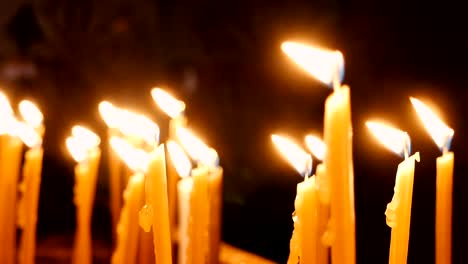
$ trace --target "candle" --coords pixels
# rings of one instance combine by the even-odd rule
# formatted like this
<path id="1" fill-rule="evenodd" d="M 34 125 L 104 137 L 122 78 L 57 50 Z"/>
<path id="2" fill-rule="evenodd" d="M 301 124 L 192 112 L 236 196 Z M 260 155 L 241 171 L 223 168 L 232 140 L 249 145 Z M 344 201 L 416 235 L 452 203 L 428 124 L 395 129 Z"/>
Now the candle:
<path id="1" fill-rule="evenodd" d="M 99 162 L 101 153 L 99 147 L 100 140 L 98 136 L 86 128 L 79 126 L 74 126 L 72 130 L 72 136 L 66 139 L 66 145 L 72 156 L 78 163 L 75 167 L 74 203 L 76 207 L 76 220 L 77 226 L 72 259 L 72 263 L 81 264 L 92 263 L 92 250 L 91 223 Z"/>
<path id="2" fill-rule="evenodd" d="M 11 264 L 15 263 L 16 251 L 16 218 L 17 182 L 19 177 L 22 149 L 22 142 L 17 136 L 16 126 L 18 122 L 13 116 L 13 111 L 6 96 L 0 92 L 0 181 L 0 236 L 2 240 L 0 243 L 0 263 Z"/>
<path id="3" fill-rule="evenodd" d="M 18 204 L 18 225 L 22 230 L 21 239 L 19 249 L 19 258 L 18 262 L 22 264 L 31 264 L 35 263 L 36 230 L 38 207 L 40 188 L 42 164 L 43 155 L 42 140 L 41 136 L 44 131 L 42 123 L 43 119 L 42 113 L 35 105 L 28 101 L 22 101 L 19 105 L 20 112 L 26 124 L 22 125 L 19 134 L 19 136 L 22 140 L 30 149 L 26 151 L 24 158 L 23 173 L 23 179 L 20 185 L 20 190 L 22 196 Z"/>
<path id="4" fill-rule="evenodd" d="M 354 181 L 352 155 L 352 132 L 349 87 L 340 85 L 344 75 L 344 62 L 342 54 L 338 51 L 327 51 L 297 43 L 285 42 L 282 46 L 283 51 L 308 73 L 329 86 L 333 86 L 334 91 L 327 99 L 325 105 L 324 130 L 324 137 L 327 149 L 324 161 L 327 180 L 329 184 L 330 200 L 330 222 L 332 249 L 332 262 L 352 264 L 356 262 L 355 251 L 355 221 L 354 198 Z"/>
<path id="5" fill-rule="evenodd" d="M 117 238 L 116 247 L 111 259 L 111 264 L 119 264 L 136 263 L 138 254 L 139 229 L 139 211 L 144 203 L 144 199 L 145 177 L 143 173 L 148 168 L 149 157 L 148 153 L 140 149 L 135 148 L 125 140 L 114 136 L 110 141 L 112 147 L 127 166 L 135 172 L 130 178 L 124 192 L 123 197 L 124 203 L 119 221 L 117 227 Z"/>
<path id="6" fill-rule="evenodd" d="M 188 245 L 188 229 L 190 213 L 190 199 L 193 187 L 193 181 L 190 175 L 192 168 L 190 161 L 180 146 L 174 140 L 169 140 L 167 143 L 167 147 L 170 159 L 175 169 L 182 179 L 177 183 L 178 205 L 178 242 L 179 240 L 178 249 L 178 263 L 183 264 L 187 263 Z"/>
<path id="7" fill-rule="evenodd" d="M 387 225 L 392 228 L 389 261 L 390 264 L 403 264 L 407 262 L 408 246 L 409 242 L 411 215 L 412 197 L 413 189 L 415 162 L 420 160 L 419 151 L 409 157 L 410 151 L 410 139 L 407 133 L 380 123 L 374 122 L 366 122 L 366 125 L 382 144 L 397 154 L 405 156 L 405 160 L 399 164 L 397 172 L 394 190 L 394 195 L 391 202 L 387 205 L 387 209 L 385 213 L 387 218 Z"/>
<path id="8" fill-rule="evenodd" d="M 182 127 L 178 127 L 176 133 L 180 142 L 191 158 L 195 160 L 198 164 L 197 168 L 192 171 L 193 184 L 190 202 L 189 237 L 188 263 L 201 263 L 203 262 L 214 263 L 218 262 L 219 257 L 221 218 L 222 169 L 218 166 L 219 159 L 215 150 L 209 147 L 189 130 Z"/>
<path id="9" fill-rule="evenodd" d="M 176 140 L 176 131 L 177 127 L 182 126 L 186 126 L 187 120 L 184 114 L 185 108 L 185 103 L 182 101 L 177 99 L 167 92 L 160 88 L 153 88 L 151 92 L 152 97 L 161 110 L 167 114 L 171 119 L 169 123 L 169 140 Z M 168 187 L 169 209 L 171 227 L 174 231 L 176 224 L 177 201 L 176 198 L 177 184 L 178 178 L 176 170 L 172 164 L 168 162 L 167 167 L 167 179 Z"/>
<path id="10" fill-rule="evenodd" d="M 438 157 L 436 163 L 437 167 L 436 186 L 436 227 L 435 231 L 436 243 L 435 247 L 436 251 L 436 264 L 444 264 L 452 262 L 451 252 L 452 250 L 452 202 L 453 180 L 454 153 L 449 151 L 450 145 L 453 137 L 454 131 L 443 122 L 439 118 L 433 111 L 419 100 L 415 98 L 410 98 L 413 105 L 424 126 L 443 153 L 442 156 Z"/>
<path id="11" fill-rule="evenodd" d="M 299 263 L 303 264 L 314 263 L 329 263 L 326 254 L 327 248 L 323 245 L 321 237 L 323 235 L 320 229 L 320 212 L 319 195 L 315 176 L 309 177 L 312 170 L 312 161 L 311 156 L 291 140 L 285 137 L 276 135 L 272 135 L 272 140 L 283 155 L 300 174 L 304 176 L 305 180 L 297 185 L 297 193 L 295 201 L 294 226 L 293 235 L 290 244 L 291 251 L 289 256 L 288 263 L 294 264 Z"/>

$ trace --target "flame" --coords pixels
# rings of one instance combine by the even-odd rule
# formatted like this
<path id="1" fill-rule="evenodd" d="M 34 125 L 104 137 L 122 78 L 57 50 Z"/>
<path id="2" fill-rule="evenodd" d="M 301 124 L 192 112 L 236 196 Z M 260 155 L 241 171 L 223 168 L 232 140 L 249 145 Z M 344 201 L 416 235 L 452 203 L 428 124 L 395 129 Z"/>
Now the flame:
<path id="1" fill-rule="evenodd" d="M 172 163 L 176 169 L 179 175 L 183 178 L 189 176 L 192 168 L 191 162 L 179 144 L 172 140 L 169 140 L 167 144 L 168 152 Z"/>
<path id="2" fill-rule="evenodd" d="M 118 128 L 119 120 L 119 116 L 121 109 L 118 108 L 114 106 L 110 102 L 106 101 L 102 101 L 99 105 L 99 111 L 104 121 L 109 128 Z"/>
<path id="3" fill-rule="evenodd" d="M 100 138 L 94 133 L 88 129 L 81 126 L 74 126 L 72 129 L 72 136 L 66 139 L 66 145 L 74 160 L 78 162 L 82 162 L 86 160 L 90 151 L 98 146 L 100 142 Z"/>
<path id="4" fill-rule="evenodd" d="M 22 100 L 19 104 L 19 110 L 21 115 L 23 119 L 26 123 L 34 128 L 37 128 L 41 126 L 43 121 L 43 114 L 35 104 L 28 100 Z"/>
<path id="5" fill-rule="evenodd" d="M 324 142 L 319 137 L 312 135 L 308 135 L 305 137 L 305 141 L 307 146 L 314 156 L 321 161 L 324 159 L 326 151 L 326 146 Z"/>
<path id="6" fill-rule="evenodd" d="M 121 138 L 117 137 L 111 137 L 110 142 L 111 145 L 114 150 L 125 163 L 128 167 L 134 171 L 146 171 L 149 163 L 149 154 L 141 149 L 136 148 L 129 143 L 125 140 Z"/>
<path id="7" fill-rule="evenodd" d="M 310 155 L 308 154 L 300 147 L 288 138 L 282 136 L 276 135 L 272 135 L 271 138 L 273 142 L 278 149 L 288 162 L 302 175 L 306 176 L 311 173 L 312 165 L 312 160 Z"/>
<path id="8" fill-rule="evenodd" d="M 176 132 L 177 137 L 183 147 L 191 158 L 198 162 L 206 165 L 215 166 L 218 161 L 218 156 L 215 150 L 209 147 L 200 139 L 187 129 L 183 127 L 177 127 Z"/>
<path id="9" fill-rule="evenodd" d="M 392 127 L 384 124 L 383 123 L 368 121 L 366 125 L 372 133 L 383 145 L 397 154 L 401 156 L 409 154 L 410 150 L 410 139 L 407 133 L 398 129 Z"/>
<path id="10" fill-rule="evenodd" d="M 22 141 L 25 144 L 30 148 L 34 147 L 39 146 L 42 144 L 42 140 L 41 136 L 37 133 L 35 129 L 29 125 L 27 123 L 23 122 L 16 121 L 13 130 L 13 134 L 19 137 Z"/>
<path id="11" fill-rule="evenodd" d="M 141 138 L 144 141 L 150 145 L 157 144 L 159 141 L 159 129 L 158 125 L 151 120 L 145 116 L 128 110 L 113 106 L 112 104 L 106 101 L 104 101 L 99 104 L 99 110 L 101 115 L 105 122 L 108 127 L 117 129 L 126 136 Z"/>
<path id="12" fill-rule="evenodd" d="M 185 104 L 184 102 L 177 99 L 167 92 L 159 88 L 154 88 L 151 92 L 153 98 L 157 105 L 168 115 L 172 118 L 175 118 L 184 112 L 185 108 Z"/>
<path id="13" fill-rule="evenodd" d="M 433 139 L 437 145 L 441 150 L 447 150 L 450 146 L 451 140 L 454 134 L 454 130 L 446 125 L 431 109 L 419 100 L 415 98 L 410 97 L 411 102 L 423 124 L 426 129 L 430 134 Z"/>
<path id="14" fill-rule="evenodd" d="M 330 86 L 332 85 L 336 77 L 338 77 L 340 84 L 344 77 L 344 62 L 343 55 L 338 51 L 323 50 L 316 47 L 310 46 L 300 43 L 287 41 L 282 43 L 281 47 L 284 53 L 286 53 L 294 62 L 320 81 Z"/>
<path id="15" fill-rule="evenodd" d="M 2 92 L 0 90 L 0 117 L 2 118 L 6 116 L 13 115 L 13 110 L 11 106 L 7 96 Z"/>

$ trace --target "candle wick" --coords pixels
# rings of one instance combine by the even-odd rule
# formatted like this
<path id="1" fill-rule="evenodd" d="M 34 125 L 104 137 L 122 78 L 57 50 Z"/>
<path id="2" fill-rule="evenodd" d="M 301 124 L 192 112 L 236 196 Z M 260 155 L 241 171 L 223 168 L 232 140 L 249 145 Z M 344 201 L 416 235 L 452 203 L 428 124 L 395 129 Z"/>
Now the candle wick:
<path id="1" fill-rule="evenodd" d="M 411 140 L 408 134 L 406 134 L 406 139 L 405 141 L 404 154 L 406 160 L 409 156 L 411 152 Z"/>

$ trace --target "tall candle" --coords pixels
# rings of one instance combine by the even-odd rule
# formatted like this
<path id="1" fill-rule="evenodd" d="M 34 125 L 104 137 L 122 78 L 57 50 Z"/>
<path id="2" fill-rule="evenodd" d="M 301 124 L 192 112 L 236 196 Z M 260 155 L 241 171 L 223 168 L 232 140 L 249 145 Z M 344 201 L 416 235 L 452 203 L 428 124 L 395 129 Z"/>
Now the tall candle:
<path id="1" fill-rule="evenodd" d="M 218 166 L 210 168 L 208 179 L 209 199 L 209 216 L 208 220 L 209 230 L 209 250 L 208 263 L 215 264 L 219 262 L 220 247 L 221 241 L 222 205 L 222 198 L 223 169 Z"/>
<path id="2" fill-rule="evenodd" d="M 449 151 L 451 142 L 454 134 L 454 130 L 446 125 L 432 110 L 419 100 L 411 97 L 410 99 L 416 111 L 424 126 L 443 153 L 442 157 L 438 157 L 436 163 L 437 167 L 436 186 L 436 224 L 435 233 L 436 241 L 435 250 L 436 264 L 452 263 L 452 202 L 453 180 L 454 153 Z"/>
<path id="3" fill-rule="evenodd" d="M 98 170 L 101 152 L 98 147 L 100 140 L 98 136 L 86 128 L 79 126 L 75 126 L 72 130 L 72 136 L 67 139 L 66 144 L 73 157 L 78 163 L 75 168 L 74 203 L 76 207 L 76 222 L 77 226 L 72 259 L 72 263 L 81 264 L 92 263 L 92 251 L 91 224 L 94 200 Z"/>
<path id="4" fill-rule="evenodd" d="M 332 262 L 352 264 L 356 262 L 355 247 L 355 221 L 354 198 L 354 181 L 352 155 L 352 137 L 351 114 L 349 87 L 340 85 L 344 74 L 344 63 L 342 54 L 337 51 L 327 51 L 297 43 L 285 42 L 282 46 L 283 51 L 308 73 L 324 83 L 334 88 L 333 94 L 328 97 L 325 104 L 324 131 L 324 137 L 327 148 L 324 161 L 330 195 L 330 222 L 332 250 Z"/>
<path id="5" fill-rule="evenodd" d="M 22 194 L 18 204 L 18 225 L 22 230 L 21 239 L 19 249 L 19 257 L 18 262 L 22 264 L 31 264 L 35 263 L 36 231 L 39 197 L 40 191 L 41 175 L 43 154 L 42 143 L 42 136 L 44 132 L 44 128 L 42 123 L 43 117 L 39 109 L 31 102 L 24 100 L 19 105 L 20 112 L 27 124 L 23 125 L 19 136 L 22 140 L 30 149 L 26 151 L 24 158 L 23 173 L 22 183 L 20 183 L 20 191 Z"/>
<path id="6" fill-rule="evenodd" d="M 411 148 L 410 139 L 407 133 L 383 124 L 375 122 L 366 122 L 367 126 L 377 139 L 385 146 L 397 154 L 405 156 L 405 160 L 399 164 L 394 189 L 394 195 L 391 202 L 387 205 L 387 209 L 385 213 L 388 226 L 392 228 L 391 235 L 391 241 L 389 259 L 389 264 L 403 264 L 407 262 L 408 248 L 410 231 L 412 199 L 414 176 L 415 162 L 420 160 L 419 151 L 410 157 L 408 157 Z"/>
<path id="7" fill-rule="evenodd" d="M 122 205 L 122 192 L 123 188 L 122 186 L 123 178 L 122 180 L 123 174 L 122 165 L 116 154 L 112 149 L 109 143 L 108 150 L 109 174 L 110 197 L 111 207 L 110 205 L 111 213 L 112 229 L 116 231 L 117 224 L 120 216 L 120 212 Z M 113 129 L 109 129 L 108 133 L 109 139 L 116 134 Z"/>

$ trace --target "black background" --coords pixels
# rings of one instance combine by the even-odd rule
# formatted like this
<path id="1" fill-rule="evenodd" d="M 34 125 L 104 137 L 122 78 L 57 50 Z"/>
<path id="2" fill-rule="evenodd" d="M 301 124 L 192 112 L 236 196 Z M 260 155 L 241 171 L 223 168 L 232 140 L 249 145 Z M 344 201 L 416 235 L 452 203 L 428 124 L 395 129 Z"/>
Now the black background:
<path id="1" fill-rule="evenodd" d="M 465 110 L 468 43 L 464 10 L 461 5 L 447 1 L 432 4 L 426 1 L 220 1 L 57 1 L 31 1 L 5 1 L 0 4 L 0 75 L 4 88 L 15 103 L 23 97 L 34 98 L 44 111 L 46 118 L 45 156 L 38 228 L 40 242 L 56 234 L 74 234 L 74 207 L 72 203 L 73 163 L 64 149 L 64 140 L 72 124 L 82 123 L 90 126 L 104 136 L 105 128 L 97 113 L 97 104 L 104 99 L 145 112 L 156 120 L 162 129 L 162 138 L 166 138 L 168 118 L 156 108 L 149 94 L 150 88 L 158 84 L 169 88 L 187 103 L 187 114 L 190 126 L 219 152 L 225 174 L 223 237 L 225 241 L 282 263 L 286 261 L 292 227 L 291 217 L 296 185 L 302 178 L 277 154 L 270 141 L 270 133 L 287 133 L 300 141 L 307 132 L 322 132 L 324 101 L 331 91 L 295 66 L 279 49 L 283 40 L 299 40 L 342 51 L 346 62 L 345 82 L 351 86 L 354 146 L 357 246 L 358 263 L 387 263 L 391 229 L 386 226 L 384 212 L 387 203 L 391 200 L 397 165 L 401 159 L 383 148 L 371 137 L 363 124 L 369 118 L 381 118 L 408 132 L 412 138 L 413 150 L 421 152 L 421 161 L 416 167 L 408 263 L 432 263 L 434 252 L 435 158 L 441 154 L 416 117 L 407 96 L 415 96 L 434 106 L 455 132 L 452 148 L 456 159 L 454 184 L 453 263 L 467 263 L 466 238 L 467 164 Z M 107 241 L 110 236 L 106 163 L 103 159 L 93 222 L 94 238 Z"/>

